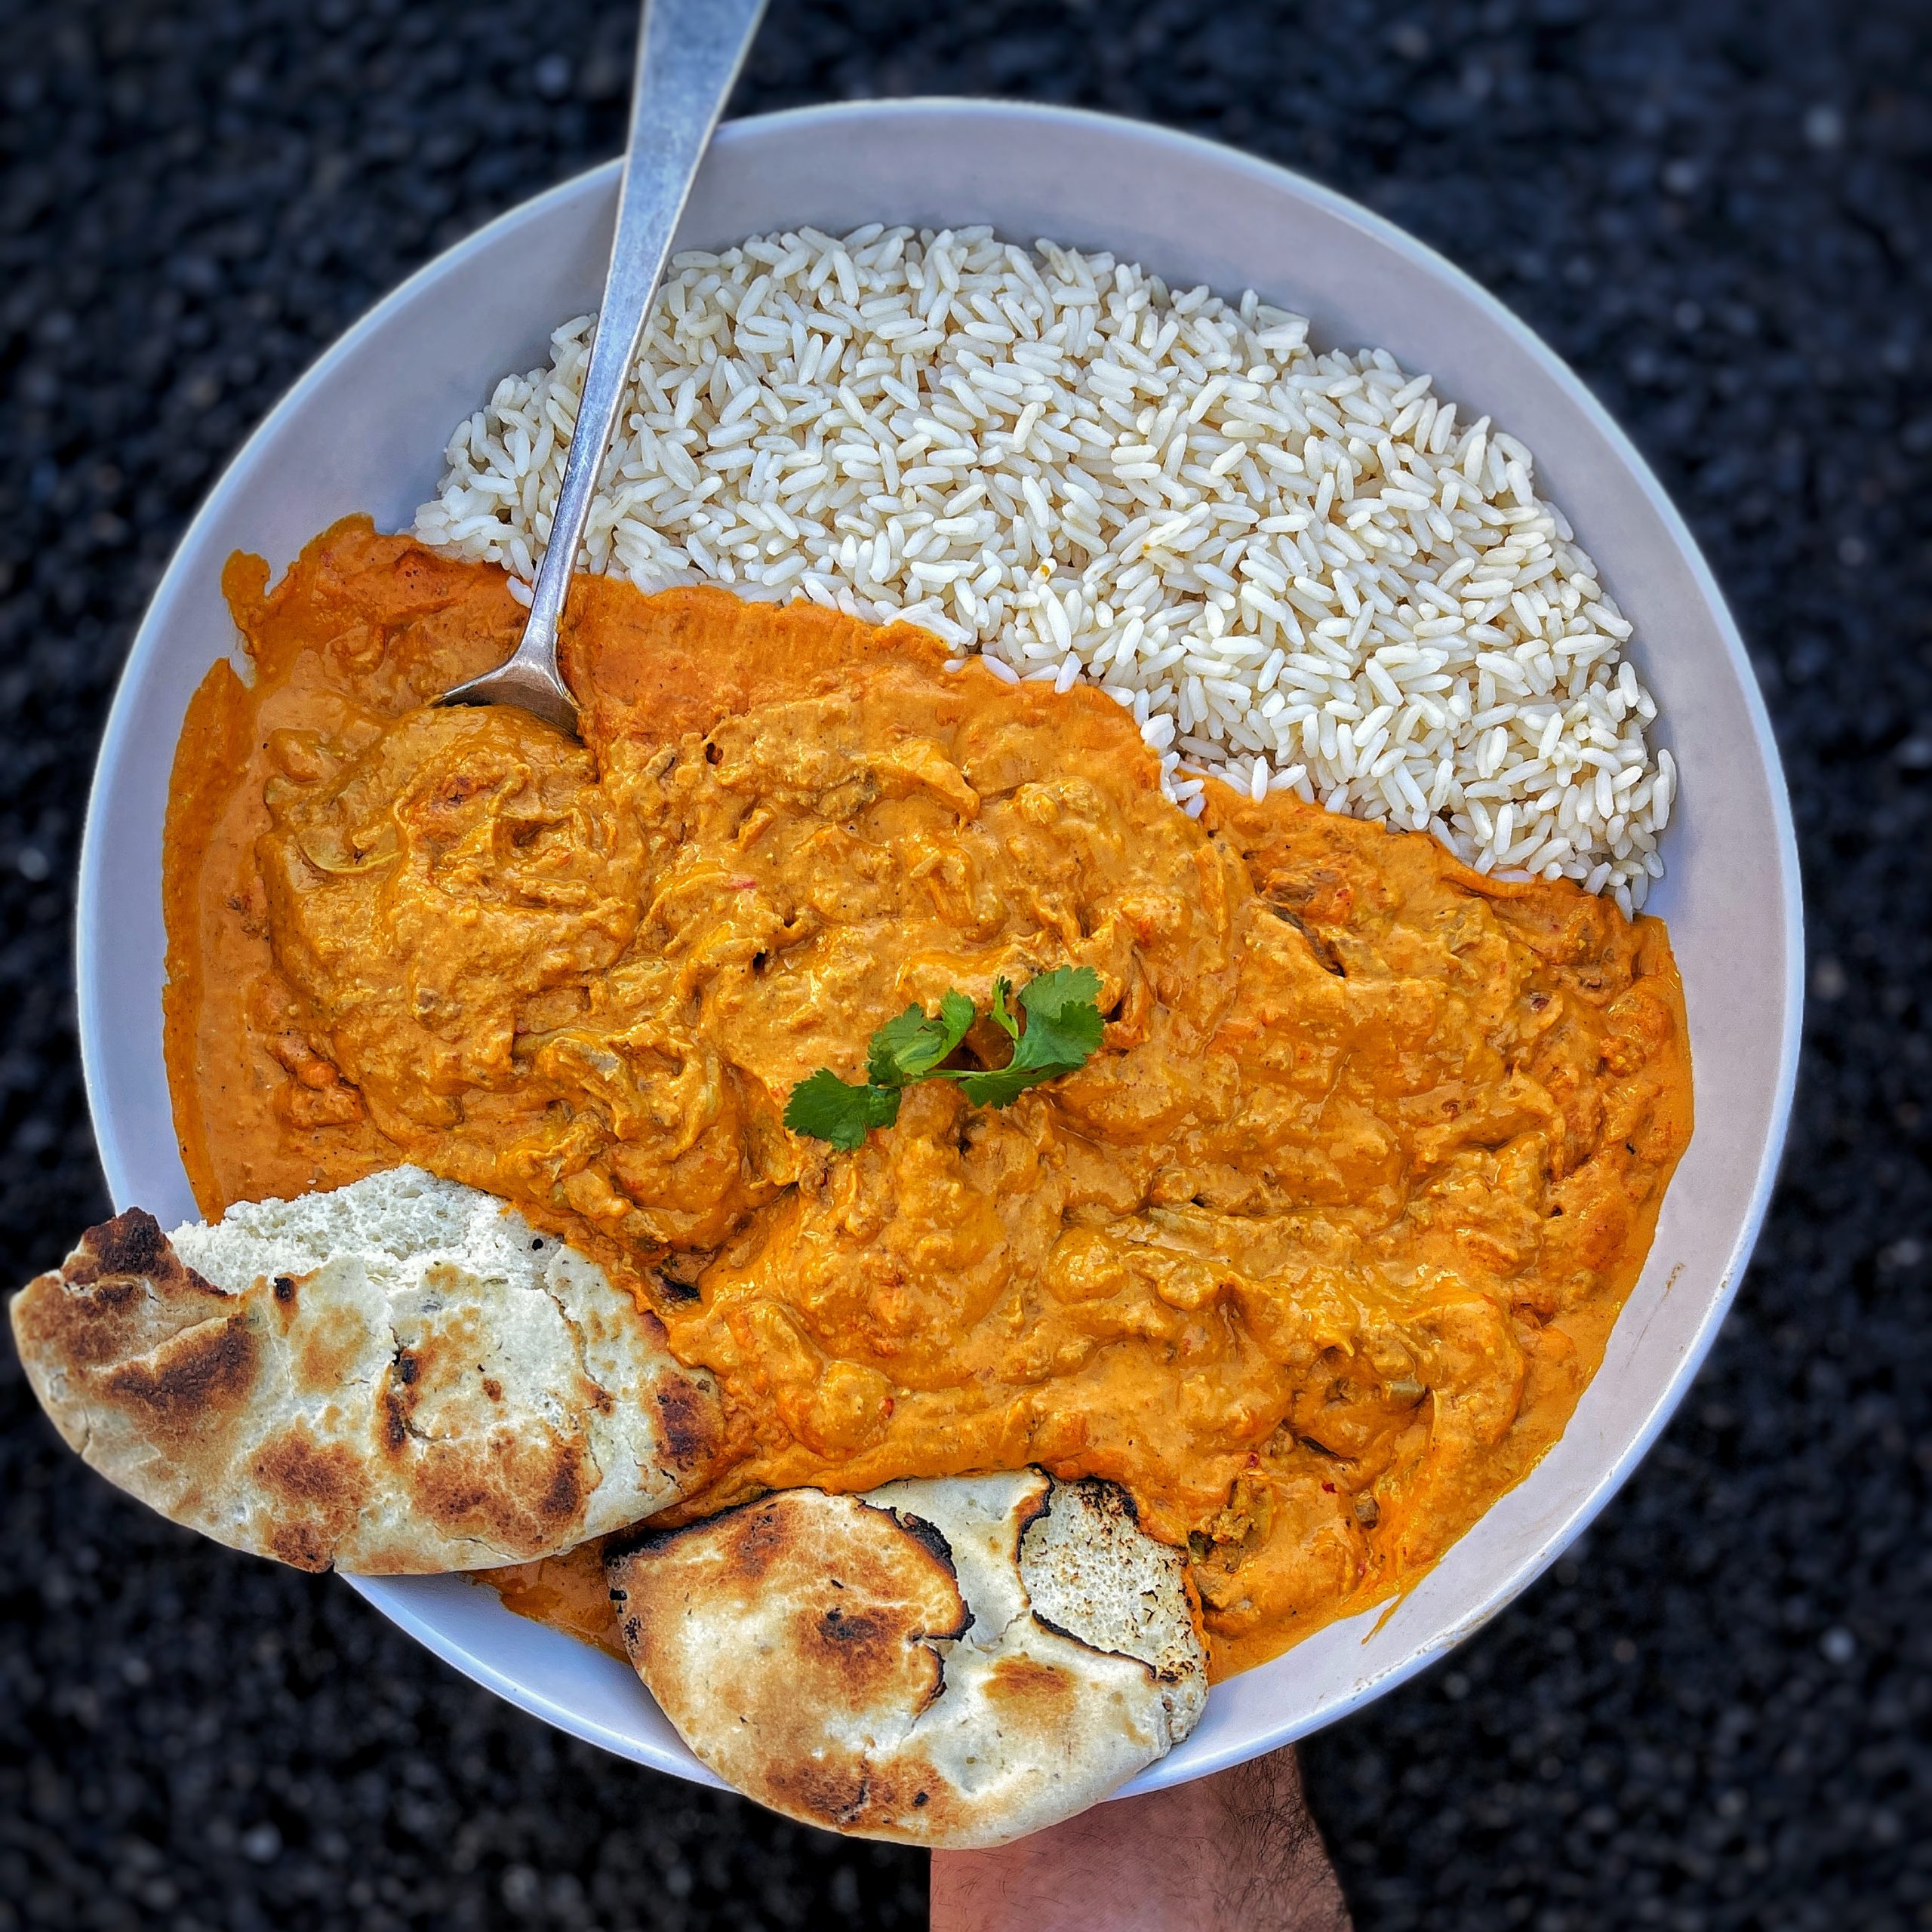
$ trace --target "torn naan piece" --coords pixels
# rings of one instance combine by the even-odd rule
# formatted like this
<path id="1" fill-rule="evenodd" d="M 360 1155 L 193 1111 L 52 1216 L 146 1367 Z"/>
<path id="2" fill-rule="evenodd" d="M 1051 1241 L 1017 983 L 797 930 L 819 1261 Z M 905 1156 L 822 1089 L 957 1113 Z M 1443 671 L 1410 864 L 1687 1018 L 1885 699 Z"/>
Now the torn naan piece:
<path id="1" fill-rule="evenodd" d="M 32 1386 L 63 1437 L 95 1469 L 164 1515 L 226 1544 L 310 1570 L 393 1574 L 476 1570 L 540 1558 L 639 1521 L 700 1484 L 718 1450 L 723 1426 L 715 1385 L 671 1357 L 660 1325 L 612 1285 L 601 1268 L 481 1192 L 406 1167 L 296 1200 L 236 1204 L 219 1224 L 188 1224 L 166 1235 L 151 1215 L 133 1209 L 88 1232 L 60 1269 L 40 1276 L 12 1300 L 13 1332 Z"/>
<path id="2" fill-rule="evenodd" d="M 694 1753 L 740 1791 L 795 1819 L 849 1833 L 944 1848 L 995 1846 L 1068 1817 L 1108 1795 L 1188 1734 L 1205 1706 L 1206 1663 L 1181 1555 L 1141 1531 L 1124 1491 L 1099 1481 L 1063 1484 L 1032 1469 L 1014 1474 L 899 1481 L 859 1497 L 807 1489 L 782 1491 L 679 1530 L 646 1534 L 607 1567 L 620 1629 L 638 1672 Z"/>

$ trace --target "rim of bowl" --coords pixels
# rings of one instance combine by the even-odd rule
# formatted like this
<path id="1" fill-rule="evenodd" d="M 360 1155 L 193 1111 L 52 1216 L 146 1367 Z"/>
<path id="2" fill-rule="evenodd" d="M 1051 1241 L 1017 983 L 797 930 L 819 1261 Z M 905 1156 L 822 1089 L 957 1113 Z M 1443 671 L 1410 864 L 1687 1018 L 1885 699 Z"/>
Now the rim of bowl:
<path id="1" fill-rule="evenodd" d="M 1112 1795 L 1140 1793 L 1221 1770 L 1322 1727 L 1405 1681 L 1498 1615 L 1586 1529 L 1648 1452 L 1703 1364 L 1734 1299 L 1768 1209 L 1788 1131 L 1799 1057 L 1804 995 L 1804 928 L 1801 878 L 1788 788 L 1767 708 L 1729 606 L 1685 519 L 1629 435 L 1577 373 L 1525 321 L 1455 263 L 1385 217 L 1297 172 L 1220 143 L 1130 117 L 1067 106 L 971 97 L 931 95 L 813 105 L 732 119 L 718 128 L 713 145 L 729 147 L 767 133 L 940 112 L 977 117 L 989 129 L 1020 120 L 1112 131 L 1244 174 L 1342 220 L 1451 286 L 1555 380 L 1640 488 L 1683 558 L 1712 617 L 1740 691 L 1771 798 L 1786 969 L 1774 1098 L 1746 1211 L 1701 1324 L 1623 1453 L 1609 1461 L 1563 1524 L 1497 1583 L 1486 1600 L 1454 1627 L 1275 1736 L 1232 1743 L 1174 1769 L 1174 1752 Z M 151 597 L 120 673 L 91 783 L 77 882 L 75 944 L 77 1013 L 85 1092 L 104 1174 L 117 1209 L 124 1203 L 124 1180 L 101 1060 L 115 1017 L 98 1002 L 97 961 L 103 922 L 94 915 L 102 888 L 101 789 L 135 724 L 134 674 L 158 646 L 168 608 L 186 580 L 186 552 L 222 510 L 243 466 L 277 435 L 309 391 L 368 335 L 467 257 L 620 169 L 618 158 L 582 171 L 507 209 L 424 263 L 359 316 L 308 366 L 230 458 L 183 531 Z M 580 1720 L 447 1635 L 372 1579 L 344 1580 L 430 1651 L 520 1708 L 583 1740 L 634 1758 L 616 1733 Z"/>

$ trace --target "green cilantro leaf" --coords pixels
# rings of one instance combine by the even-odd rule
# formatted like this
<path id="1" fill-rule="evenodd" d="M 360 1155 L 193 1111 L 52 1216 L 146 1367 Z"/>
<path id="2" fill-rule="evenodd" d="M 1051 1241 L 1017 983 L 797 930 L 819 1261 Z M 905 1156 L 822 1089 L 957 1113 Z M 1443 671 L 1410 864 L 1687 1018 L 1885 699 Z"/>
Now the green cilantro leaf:
<path id="1" fill-rule="evenodd" d="M 929 1019 L 918 1004 L 909 1005 L 902 1014 L 878 1028 L 871 1038 L 867 1071 L 873 1084 L 897 1088 L 931 1075 L 958 1046 L 973 1023 L 975 1011 L 971 1001 L 955 990 L 942 996 L 938 1016 Z"/>
<path id="2" fill-rule="evenodd" d="M 870 1130 L 895 1124 L 901 1099 L 900 1088 L 875 1084 L 854 1085 L 842 1081 L 829 1069 L 822 1068 L 793 1087 L 783 1115 L 784 1125 L 795 1133 L 826 1140 L 843 1152 L 857 1150 Z"/>
<path id="3" fill-rule="evenodd" d="M 1003 978 L 995 983 L 991 1016 L 1015 1041 L 1010 1063 L 1000 1069 L 955 1075 L 965 1097 L 975 1104 L 1005 1107 L 1029 1088 L 1078 1069 L 1100 1045 L 1104 1024 L 1097 1003 L 1101 985 L 1092 968 L 1063 968 L 1033 979 L 1018 996 L 1027 1022 L 1023 1032 L 1007 1001 L 1011 987 Z"/>
<path id="4" fill-rule="evenodd" d="M 1062 968 L 1032 979 L 1019 995 L 1029 1020 L 1024 1040 L 1037 1042 L 1040 1057 L 1080 1066 L 1101 1045 L 1105 1023 L 1097 1005 L 1102 987 L 1098 974 L 1089 967 Z"/>

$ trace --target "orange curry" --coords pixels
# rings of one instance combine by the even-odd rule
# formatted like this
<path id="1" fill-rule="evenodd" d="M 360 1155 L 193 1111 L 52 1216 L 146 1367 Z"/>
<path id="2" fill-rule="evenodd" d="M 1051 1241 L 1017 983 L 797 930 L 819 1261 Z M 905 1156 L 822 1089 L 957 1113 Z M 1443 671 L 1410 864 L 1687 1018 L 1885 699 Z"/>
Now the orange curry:
<path id="1" fill-rule="evenodd" d="M 1410 1583 L 1550 1447 L 1597 1366 L 1691 1124 L 1682 996 L 1664 928 L 1564 884 L 1502 883 L 1468 870 L 1432 838 L 1214 787 L 1198 821 L 1167 802 L 1131 717 L 1097 691 L 1008 685 L 919 632 L 690 589 L 651 595 L 594 578 L 575 591 L 565 663 L 584 706 L 581 745 L 514 709 L 426 709 L 433 696 L 506 655 L 524 615 L 500 571 L 449 561 L 355 519 L 319 537 L 272 592 L 260 559 L 237 556 L 226 580 L 248 661 L 217 664 L 195 696 L 177 754 L 166 835 L 167 1053 L 182 1150 L 202 1208 L 336 1185 L 403 1160 L 494 1192 L 600 1259 L 726 1394 L 731 1451 L 686 1518 L 777 1487 L 1041 1465 L 1123 1482 L 1155 1535 L 1188 1547 L 1218 1673 L 1235 1671 Z M 1088 1065 L 995 1111 L 969 1106 L 949 1082 L 909 1088 L 897 1124 L 847 1155 L 783 1127 L 789 1088 L 820 1066 L 860 1080 L 871 1032 L 906 1007 L 1067 965 L 1099 974 L 1106 1037 Z M 607 1621 L 595 1567 L 566 1559 L 506 1580 L 510 1599 L 598 1635 Z M 983 1020 L 961 1051 L 999 1064 L 1006 1043 Z"/>

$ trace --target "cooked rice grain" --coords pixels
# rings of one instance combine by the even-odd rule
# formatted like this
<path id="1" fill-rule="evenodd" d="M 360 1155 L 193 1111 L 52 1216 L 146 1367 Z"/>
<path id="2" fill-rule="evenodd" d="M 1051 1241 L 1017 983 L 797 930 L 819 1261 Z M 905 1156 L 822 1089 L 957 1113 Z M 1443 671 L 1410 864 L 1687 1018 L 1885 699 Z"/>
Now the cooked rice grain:
<path id="1" fill-rule="evenodd" d="M 1067 685 L 1084 675 L 1132 709 L 1177 801 L 1198 814 L 1203 770 L 1257 795 L 1284 786 L 1336 811 L 1432 832 L 1470 864 L 1504 876 L 1567 876 L 1634 910 L 1663 869 L 1656 848 L 1676 789 L 1673 761 L 1647 742 L 1656 706 L 1622 650 L 1631 632 L 1560 511 L 1535 494 L 1531 453 L 1484 417 L 1469 423 L 1381 349 L 1314 353 L 1305 319 L 1245 296 L 1234 306 L 1199 288 L 1176 294 L 1137 266 L 1040 243 L 1029 251 L 980 228 L 939 232 L 868 226 L 840 239 L 805 229 L 678 258 L 657 301 L 586 540 L 585 564 L 650 588 L 700 581 L 921 624 L 1005 675 Z M 547 535 L 595 321 L 586 315 L 556 331 L 549 367 L 507 378 L 451 438 L 439 495 L 417 512 L 417 533 L 436 547 L 531 578 Z"/>

